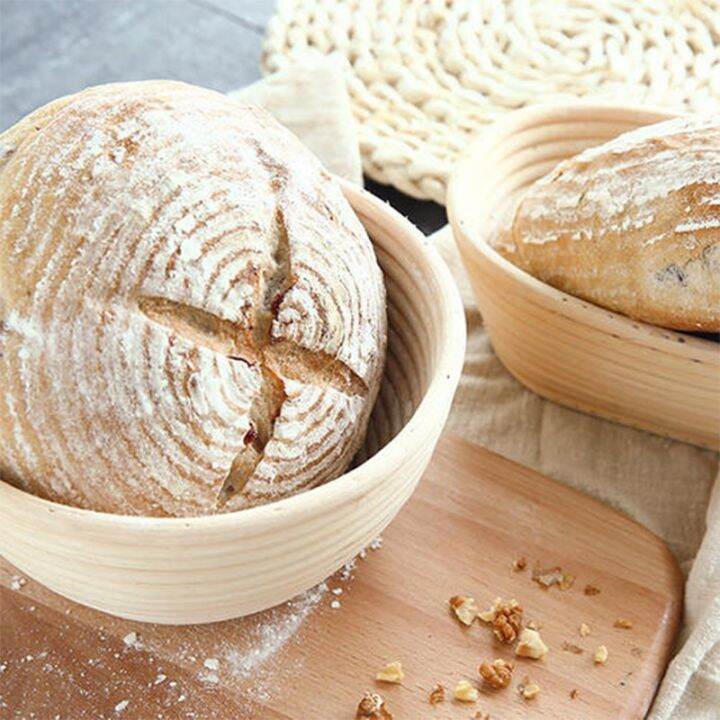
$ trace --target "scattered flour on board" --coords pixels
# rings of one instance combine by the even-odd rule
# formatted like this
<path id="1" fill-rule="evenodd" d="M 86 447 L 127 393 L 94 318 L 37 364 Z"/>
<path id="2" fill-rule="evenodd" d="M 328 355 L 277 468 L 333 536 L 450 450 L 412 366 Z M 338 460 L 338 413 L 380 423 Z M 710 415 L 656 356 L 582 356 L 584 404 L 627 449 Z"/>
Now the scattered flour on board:
<path id="1" fill-rule="evenodd" d="M 229 672 L 239 679 L 246 679 L 254 677 L 259 669 L 281 650 L 296 634 L 307 617 L 320 602 L 328 589 L 327 583 L 323 582 L 280 607 L 268 612 L 268 619 L 253 629 L 251 641 L 248 647 L 243 649 L 231 648 L 226 651 L 225 658 Z"/>
<path id="2" fill-rule="evenodd" d="M 266 702 L 278 688 L 275 673 L 279 669 L 278 659 L 283 657 L 283 649 L 294 640 L 304 622 L 327 594 L 331 599 L 329 604 L 335 611 L 342 606 L 337 597 L 344 591 L 337 586 L 331 590 L 325 581 L 286 603 L 265 613 L 263 621 L 252 630 L 241 648 L 231 640 L 223 651 L 222 673 L 226 672 L 238 681 L 252 680 L 251 690 L 245 692 L 246 699 L 251 702 Z M 382 540 L 379 536 L 355 557 L 346 563 L 339 572 L 339 579 L 343 582 L 349 582 L 353 577 L 359 559 L 366 559 L 368 550 L 377 551 L 382 545 Z"/>
<path id="3" fill-rule="evenodd" d="M 10 588 L 15 591 L 19 591 L 27 582 L 25 578 L 21 576 L 13 576 L 10 584 Z"/>
<path id="4" fill-rule="evenodd" d="M 176 717 L 198 720 L 221 720 L 217 708 L 206 707 L 200 715 L 194 708 L 206 693 L 215 693 L 219 684 L 237 691 L 236 699 L 241 705 L 241 711 L 250 714 L 282 690 L 282 679 L 287 673 L 298 674 L 303 661 L 303 653 L 293 653 L 293 660 L 288 660 L 288 646 L 301 638 L 300 629 L 320 606 L 333 607 L 336 612 L 352 599 L 346 583 L 352 580 L 359 562 L 382 545 L 379 538 L 351 560 L 333 577 L 280 606 L 258 614 L 255 622 L 228 621 L 228 630 L 223 639 L 188 627 L 184 632 L 188 641 L 172 654 L 165 653 L 165 659 L 186 666 L 190 663 L 196 670 L 199 687 L 168 677 L 168 670 L 158 665 L 147 665 L 142 692 L 164 692 L 163 704 L 169 714 L 163 714 L 163 720 Z M 115 652 L 116 646 L 106 643 L 108 636 L 101 626 L 96 657 L 78 658 L 78 662 L 69 665 L 47 651 L 23 656 L 17 667 L 39 667 L 33 674 L 33 698 L 50 697 L 60 685 L 73 688 L 73 696 L 84 706 L 72 720 L 112 720 L 133 712 L 133 702 L 140 697 L 136 679 L 125 672 L 124 661 L 136 651 L 148 651 L 148 663 L 154 663 L 153 652 L 162 652 L 160 636 L 152 642 L 129 628 L 119 637 L 123 651 Z M 95 689 L 84 688 L 81 681 L 89 667 L 109 668 L 117 660 L 112 682 Z M 0 673 L 12 671 L 11 663 L 2 658 Z M 72 630 L 68 624 L 60 632 L 61 637 Z M 85 706 L 91 699 L 95 710 L 89 711 Z M 97 714 L 97 706 L 105 706 L 105 713 Z M 174 703 L 184 703 L 182 713 Z"/>

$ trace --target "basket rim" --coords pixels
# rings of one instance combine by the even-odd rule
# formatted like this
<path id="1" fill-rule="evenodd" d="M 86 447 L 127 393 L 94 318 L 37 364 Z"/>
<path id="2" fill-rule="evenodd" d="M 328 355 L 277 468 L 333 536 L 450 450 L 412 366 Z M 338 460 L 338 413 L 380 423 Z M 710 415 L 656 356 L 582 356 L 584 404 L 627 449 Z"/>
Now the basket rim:
<path id="1" fill-rule="evenodd" d="M 386 479 L 387 471 L 399 466 L 403 459 L 426 440 L 421 428 L 436 423 L 438 406 L 450 404 L 460 377 L 465 355 L 466 330 L 463 305 L 456 285 L 449 270 L 440 255 L 419 229 L 389 205 L 362 188 L 342 178 L 334 176 L 355 213 L 362 214 L 363 206 L 374 212 L 375 216 L 390 221 L 397 229 L 396 235 L 403 238 L 402 245 L 412 249 L 415 261 L 424 266 L 423 273 L 431 275 L 442 289 L 440 296 L 433 295 L 432 302 L 440 311 L 438 346 L 441 350 L 441 355 L 418 406 L 400 431 L 380 450 L 361 464 L 331 481 L 298 494 L 262 505 L 226 513 L 184 517 L 162 517 L 127 515 L 75 507 L 39 497 L 0 479 L 0 496 L 27 511 L 50 513 L 60 520 L 86 522 L 88 526 L 144 531 L 157 530 L 198 532 L 256 526 L 260 530 L 276 525 L 287 526 L 290 519 L 299 522 L 308 517 L 324 513 L 336 506 L 358 500 Z"/>
<path id="2" fill-rule="evenodd" d="M 639 344 L 677 352 L 681 348 L 702 356 L 702 362 L 720 366 L 717 342 L 693 336 L 685 332 L 660 327 L 627 316 L 565 292 L 539 280 L 504 257 L 473 230 L 481 221 L 483 216 L 478 219 L 469 189 L 483 159 L 512 135 L 543 125 L 615 121 L 622 122 L 622 118 L 639 117 L 656 122 L 686 114 L 666 108 L 607 102 L 577 100 L 572 102 L 539 104 L 520 109 L 496 121 L 466 147 L 454 169 L 448 186 L 447 205 L 448 218 L 461 254 L 478 254 L 507 278 L 529 289 L 540 300 L 553 306 L 558 312 L 599 329 L 612 328 L 613 332 L 622 332 L 624 339 L 631 339 Z M 493 169 L 487 166 L 485 176 L 490 177 Z"/>

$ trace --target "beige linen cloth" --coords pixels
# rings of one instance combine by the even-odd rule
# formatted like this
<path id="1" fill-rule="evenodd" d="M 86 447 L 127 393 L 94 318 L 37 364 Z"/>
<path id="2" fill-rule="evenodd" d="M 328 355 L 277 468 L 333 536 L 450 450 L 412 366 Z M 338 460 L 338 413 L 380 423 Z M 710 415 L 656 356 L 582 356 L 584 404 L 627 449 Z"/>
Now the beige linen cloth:
<path id="1" fill-rule="evenodd" d="M 432 237 L 458 282 L 466 310 L 468 343 L 465 367 L 448 424 L 448 430 L 598 498 L 627 513 L 665 539 L 687 573 L 685 624 L 677 649 L 649 716 L 653 720 L 718 720 L 720 716 L 720 490 L 718 454 L 582 414 L 540 398 L 515 381 L 495 356 L 475 305 L 449 229 L 445 227 Z M 362 179 L 357 135 L 339 61 L 327 56 L 304 66 L 282 71 L 232 95 L 241 100 L 263 105 L 307 144 L 333 172 L 360 183 Z"/>

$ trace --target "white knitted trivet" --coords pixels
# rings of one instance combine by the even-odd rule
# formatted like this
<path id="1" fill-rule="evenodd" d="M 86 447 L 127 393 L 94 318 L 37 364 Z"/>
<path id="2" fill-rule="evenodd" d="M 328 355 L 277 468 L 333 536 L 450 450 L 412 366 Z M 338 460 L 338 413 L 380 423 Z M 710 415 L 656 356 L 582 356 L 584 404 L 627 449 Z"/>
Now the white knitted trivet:
<path id="1" fill-rule="evenodd" d="M 393 185 L 409 195 L 444 202 L 446 182 L 457 155 L 471 137 L 496 116 L 524 105 L 582 97 L 701 110 L 720 107 L 720 0 L 282 0 L 267 29 L 262 66 L 269 73 L 317 54 L 339 53 L 347 59 L 347 79 L 355 116 L 359 122 L 364 171 L 375 180 Z"/>

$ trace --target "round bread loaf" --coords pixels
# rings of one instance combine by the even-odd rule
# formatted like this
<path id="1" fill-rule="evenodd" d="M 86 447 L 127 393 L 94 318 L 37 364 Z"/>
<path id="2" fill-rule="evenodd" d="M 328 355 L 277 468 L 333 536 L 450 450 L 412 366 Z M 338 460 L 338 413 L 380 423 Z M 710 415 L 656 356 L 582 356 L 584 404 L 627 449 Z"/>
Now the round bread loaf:
<path id="1" fill-rule="evenodd" d="M 720 331 L 720 114 L 684 117 L 633 130 L 604 145 L 590 149 L 562 163 L 528 190 L 515 210 L 509 226 L 499 233 L 496 246 L 507 258 L 537 278 L 564 291 L 642 321 L 669 328 L 692 331 Z"/>
<path id="2" fill-rule="evenodd" d="M 84 508 L 125 514 L 186 516 L 240 509 L 285 497 L 335 478 L 346 469 L 362 440 L 383 370 L 386 336 L 385 290 L 370 240 L 337 185 L 306 148 L 262 110 L 244 106 L 220 94 L 181 83 L 156 81 L 101 86 L 49 103 L 0 136 L 0 477 L 43 497 Z"/>

